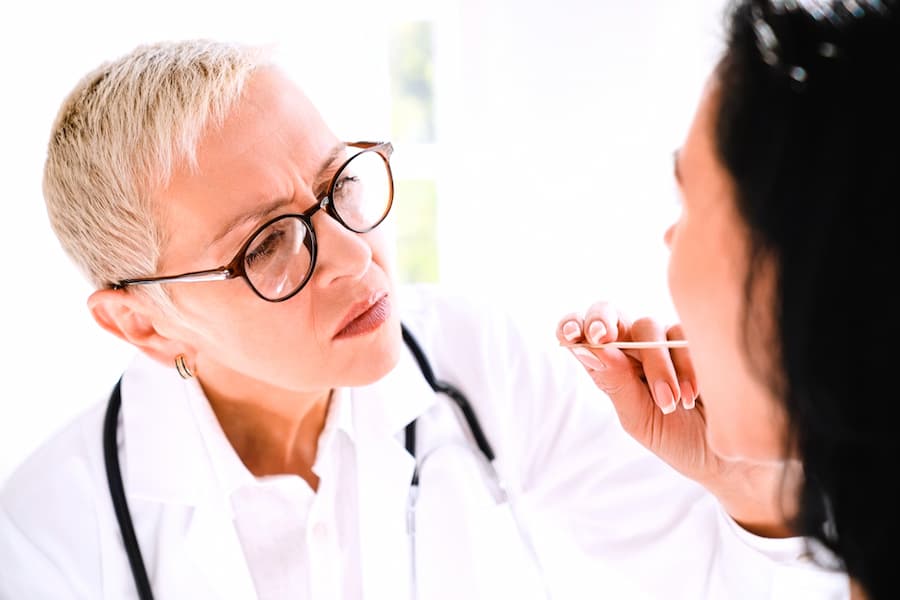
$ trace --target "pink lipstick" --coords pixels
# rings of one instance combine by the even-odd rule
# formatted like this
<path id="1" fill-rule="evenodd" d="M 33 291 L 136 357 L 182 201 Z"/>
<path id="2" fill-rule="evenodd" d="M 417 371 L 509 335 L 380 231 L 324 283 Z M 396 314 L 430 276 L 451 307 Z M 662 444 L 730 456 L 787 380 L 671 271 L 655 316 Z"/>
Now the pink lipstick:
<path id="1" fill-rule="evenodd" d="M 388 296 L 384 295 L 378 300 L 366 308 L 359 314 L 354 317 L 335 335 L 334 339 L 345 339 L 367 334 L 379 328 L 389 317 L 391 313 L 391 305 Z"/>

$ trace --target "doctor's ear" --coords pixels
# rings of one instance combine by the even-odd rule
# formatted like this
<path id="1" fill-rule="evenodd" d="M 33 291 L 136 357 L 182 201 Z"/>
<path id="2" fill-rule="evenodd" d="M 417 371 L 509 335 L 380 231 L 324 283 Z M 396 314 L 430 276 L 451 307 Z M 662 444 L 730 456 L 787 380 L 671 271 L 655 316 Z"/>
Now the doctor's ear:
<path id="1" fill-rule="evenodd" d="M 161 317 L 161 312 L 149 298 L 120 289 L 101 289 L 92 293 L 88 299 L 87 306 L 94 319 L 102 328 L 166 365 L 170 365 L 174 356 L 185 352 L 184 344 L 179 341 L 168 338 L 159 332 L 154 322 Z"/>

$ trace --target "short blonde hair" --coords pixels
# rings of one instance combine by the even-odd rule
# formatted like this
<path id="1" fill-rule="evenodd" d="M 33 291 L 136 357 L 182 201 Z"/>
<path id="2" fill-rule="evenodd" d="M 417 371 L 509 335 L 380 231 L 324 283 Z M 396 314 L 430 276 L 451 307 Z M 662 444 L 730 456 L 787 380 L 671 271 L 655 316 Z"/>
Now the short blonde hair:
<path id="1" fill-rule="evenodd" d="M 160 208 L 151 206 L 153 197 L 167 185 L 175 169 L 196 167 L 196 147 L 205 128 L 222 122 L 239 98 L 247 81 L 258 68 L 269 64 L 269 53 L 261 47 L 201 40 L 189 40 L 142 45 L 116 60 L 103 64 L 82 79 L 64 101 L 53 125 L 44 169 L 43 190 L 50 223 L 64 250 L 97 289 L 107 287 L 124 278 L 155 275 L 166 242 Z M 168 306 L 168 296 L 161 286 L 140 286 L 157 301 Z"/>

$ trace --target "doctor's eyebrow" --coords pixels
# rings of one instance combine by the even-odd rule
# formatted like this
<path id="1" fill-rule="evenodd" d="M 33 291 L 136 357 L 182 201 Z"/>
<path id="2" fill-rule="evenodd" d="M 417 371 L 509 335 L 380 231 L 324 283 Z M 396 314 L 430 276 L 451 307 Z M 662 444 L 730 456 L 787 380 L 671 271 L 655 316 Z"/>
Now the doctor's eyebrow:
<path id="1" fill-rule="evenodd" d="M 207 245 L 207 249 L 220 241 L 235 229 L 248 222 L 252 222 L 260 221 L 290 203 L 292 199 L 286 198 L 281 198 L 274 201 L 261 205 L 256 206 L 251 210 L 238 215 L 223 226 Z"/>
<path id="2" fill-rule="evenodd" d="M 247 222 L 260 222 L 291 202 L 291 198 L 279 198 L 277 200 L 256 206 L 252 209 L 236 216 L 223 226 L 207 245 L 208 248 L 220 241 L 235 229 Z M 346 145 L 342 142 L 333 146 L 314 174 L 312 189 L 317 195 L 319 189 L 328 183 L 328 178 L 334 164 L 343 156 Z"/>
<path id="3" fill-rule="evenodd" d="M 344 157 L 347 145 L 342 142 L 333 147 L 321 164 L 317 171 L 312 183 L 312 190 L 317 196 L 317 198 L 327 190 L 319 191 L 329 184 L 331 174 L 339 159 Z"/>

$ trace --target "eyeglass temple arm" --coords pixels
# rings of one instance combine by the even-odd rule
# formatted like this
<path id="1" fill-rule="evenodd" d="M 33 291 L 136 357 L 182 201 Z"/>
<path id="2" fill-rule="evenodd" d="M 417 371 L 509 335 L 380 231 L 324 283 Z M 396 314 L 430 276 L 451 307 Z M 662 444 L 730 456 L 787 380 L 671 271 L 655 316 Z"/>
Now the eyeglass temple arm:
<path id="1" fill-rule="evenodd" d="M 121 289 L 125 287 L 136 285 L 159 284 L 166 283 L 192 281 L 196 282 L 225 280 L 234 277 L 232 270 L 227 268 L 216 269 L 187 273 L 173 276 L 122 280 L 112 285 L 112 289 Z"/>

